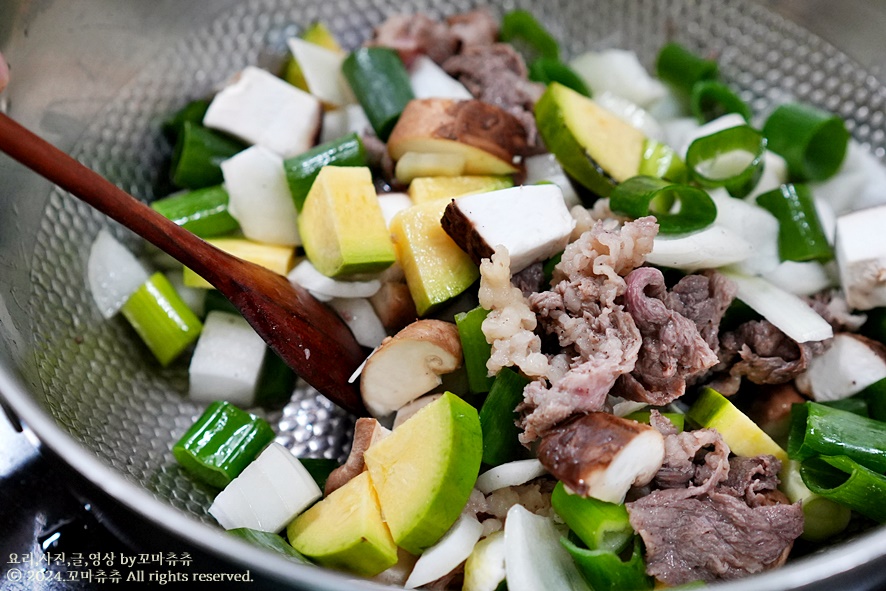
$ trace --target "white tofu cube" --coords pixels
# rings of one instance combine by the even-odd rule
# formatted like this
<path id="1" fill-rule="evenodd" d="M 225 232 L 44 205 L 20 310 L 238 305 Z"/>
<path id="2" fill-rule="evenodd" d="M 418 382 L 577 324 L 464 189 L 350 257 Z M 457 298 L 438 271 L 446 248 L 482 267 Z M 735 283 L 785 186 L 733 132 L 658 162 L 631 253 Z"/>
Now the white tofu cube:
<path id="1" fill-rule="evenodd" d="M 299 460 L 287 448 L 274 441 L 229 484 L 215 499 L 208 512 L 227 530 L 244 527 L 274 533 L 279 531 L 298 515 L 322 496 L 321 490 Z"/>
<path id="2" fill-rule="evenodd" d="M 221 166 L 226 188 L 229 194 L 229 213 L 238 221 L 245 237 L 259 242 L 289 246 L 301 244 L 297 226 L 297 211 L 287 182 L 282 157 L 261 146 L 253 146 L 222 162 Z"/>
<path id="3" fill-rule="evenodd" d="M 322 112 L 320 101 L 315 97 L 297 88 L 264 70 L 251 66 L 244 69 L 234 82 L 219 92 L 212 101 L 203 119 L 204 125 L 233 135 L 248 143 L 263 146 L 285 158 L 300 154 L 313 146 L 318 134 Z"/>
<path id="4" fill-rule="evenodd" d="M 855 309 L 864 310 L 886 305 L 886 241 L 882 238 L 886 227 L 886 206 L 879 206 L 854 212 L 838 217 L 837 223 L 835 247 L 836 257 L 840 272 L 840 279 L 848 304 Z"/>

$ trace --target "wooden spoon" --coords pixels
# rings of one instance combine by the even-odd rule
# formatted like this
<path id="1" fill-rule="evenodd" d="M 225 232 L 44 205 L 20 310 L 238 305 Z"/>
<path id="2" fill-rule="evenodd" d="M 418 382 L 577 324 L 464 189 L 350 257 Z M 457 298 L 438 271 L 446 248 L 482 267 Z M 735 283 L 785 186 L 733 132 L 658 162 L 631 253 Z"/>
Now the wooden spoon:
<path id="1" fill-rule="evenodd" d="M 96 209 L 107 215 L 158 247 L 204 278 L 231 301 L 269 346 L 308 383 L 345 410 L 360 415 L 366 414 L 358 388 L 348 380 L 366 356 L 349 329 L 336 313 L 281 275 L 223 252 L 177 225 L 0 112 L 0 150 Z"/>

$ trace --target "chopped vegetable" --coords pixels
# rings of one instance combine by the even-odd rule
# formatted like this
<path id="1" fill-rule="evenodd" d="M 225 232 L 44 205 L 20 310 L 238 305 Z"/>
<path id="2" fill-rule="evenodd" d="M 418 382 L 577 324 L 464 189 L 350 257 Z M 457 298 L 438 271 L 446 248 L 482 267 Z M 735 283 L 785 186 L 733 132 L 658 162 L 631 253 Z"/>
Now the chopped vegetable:
<path id="1" fill-rule="evenodd" d="M 415 179 L 421 177 L 458 177 L 462 174 L 466 166 L 465 156 L 457 153 L 434 153 L 406 152 L 400 156 L 396 163 L 395 174 L 398 181 L 405 184 L 409 184 Z"/>
<path id="2" fill-rule="evenodd" d="M 852 308 L 863 310 L 886 305 L 886 247 L 881 239 L 886 217 L 886 204 L 877 207 L 858 211 L 841 216 L 837 219 L 836 228 L 835 254 L 840 272 L 840 280 L 847 302 Z"/>
<path id="3" fill-rule="evenodd" d="M 212 101 L 203 120 L 204 126 L 228 133 L 250 144 L 258 144 L 285 158 L 304 152 L 312 146 L 319 132 L 322 114 L 320 101 L 311 95 L 289 84 L 266 71 L 253 66 L 247 66 L 232 83 L 220 91 Z"/>
<path id="4" fill-rule="evenodd" d="M 643 133 L 599 106 L 592 100 L 558 83 L 552 83 L 536 104 L 535 114 L 539 132 L 549 150 L 554 153 L 566 172 L 581 184 L 600 196 L 608 196 L 616 184 L 638 174 L 645 141 Z"/>
<path id="5" fill-rule="evenodd" d="M 643 554 L 643 544 L 638 536 L 634 541 L 630 557 L 625 563 L 616 552 L 601 550 L 592 550 L 581 548 L 565 538 L 561 538 L 561 543 L 572 557 L 581 573 L 594 591 L 620 591 L 628 589 L 639 591 L 654 588 L 654 578 L 646 574 L 646 566 Z"/>
<path id="6" fill-rule="evenodd" d="M 656 63 L 656 72 L 659 78 L 681 92 L 688 96 L 697 82 L 717 79 L 719 75 L 719 68 L 716 61 L 702 58 L 693 53 L 688 49 L 680 44 L 671 42 L 664 45 L 659 51 Z"/>
<path id="7" fill-rule="evenodd" d="M 469 194 L 489 192 L 512 187 L 514 183 L 510 177 L 504 176 L 484 176 L 472 175 L 470 176 L 440 177 L 422 177 L 413 179 L 408 187 L 409 195 L 413 203 L 418 204 L 441 199 L 447 200 Z"/>
<path id="8" fill-rule="evenodd" d="M 358 343 L 364 347 L 373 348 L 379 347 L 387 335 L 385 328 L 368 299 L 362 298 L 334 298 L 328 303 L 339 315 L 350 329 Z"/>
<path id="9" fill-rule="evenodd" d="M 551 503 L 554 510 L 588 549 L 618 554 L 626 548 L 635 535 L 629 521 L 628 513 L 624 505 L 605 502 L 592 497 L 585 497 L 568 492 L 562 482 L 558 482 L 552 494 Z"/>
<path id="10" fill-rule="evenodd" d="M 791 428 L 788 446 L 790 458 L 803 461 L 817 455 L 837 456 L 844 455 L 877 472 L 886 472 L 886 423 L 812 402 L 792 406 L 791 414 Z"/>
<path id="11" fill-rule="evenodd" d="M 797 377 L 796 384 L 799 390 L 819 402 L 843 399 L 860 392 L 865 388 L 886 377 L 886 346 L 856 334 L 848 333 L 838 333 L 834 337 L 829 348 L 824 352 L 812 358 L 806 372 Z"/>
<path id="12" fill-rule="evenodd" d="M 409 73 L 411 87 L 414 97 L 418 99 L 429 98 L 444 98 L 460 100 L 466 100 L 474 98 L 471 94 L 463 85 L 448 74 L 427 55 L 419 55 L 412 63 Z"/>
<path id="13" fill-rule="evenodd" d="M 288 539 L 294 548 L 320 565 L 350 572 L 364 576 L 373 576 L 397 563 L 397 548 L 386 525 L 368 473 L 363 472 L 319 502 L 292 521 L 287 528 Z"/>
<path id="14" fill-rule="evenodd" d="M 279 535 L 274 533 L 264 532 L 248 528 L 237 528 L 228 531 L 229 534 L 236 536 L 254 545 L 276 552 L 303 564 L 310 564 L 310 561 L 297 551 Z"/>
<path id="15" fill-rule="evenodd" d="M 197 235 L 204 238 L 224 235 L 236 231 L 239 227 L 237 220 L 233 218 L 229 212 L 229 195 L 222 185 L 176 194 L 150 203 L 152 208 L 177 224 Z"/>
<path id="16" fill-rule="evenodd" d="M 482 447 L 480 426 L 476 411 L 469 404 L 450 393 L 446 394 L 424 407 L 387 437 L 370 447 L 364 454 L 364 459 L 388 526 L 396 544 L 412 554 L 419 554 L 436 543 L 458 518 L 470 495 L 479 471 Z"/>
<path id="17" fill-rule="evenodd" d="M 749 126 L 744 125 L 729 128 L 697 139 L 690 144 L 686 156 L 686 162 L 691 178 L 702 186 L 710 188 L 724 186 L 733 197 L 745 197 L 754 187 L 762 176 L 766 140 L 762 134 Z"/>
<path id="18" fill-rule="evenodd" d="M 482 539 L 475 545 L 471 555 L 467 558 L 464 568 L 464 581 L 462 591 L 496 591 L 504 581 L 506 575 L 505 558 L 505 543 L 503 530 L 493 533 Z"/>
<path id="19" fill-rule="evenodd" d="M 289 191 L 281 157 L 263 146 L 252 146 L 220 164 L 224 175 L 225 187 L 229 195 L 228 211 L 238 222 L 246 238 L 262 243 L 289 246 L 299 245 L 302 241 L 296 221 L 297 213 Z"/>
<path id="20" fill-rule="evenodd" d="M 185 121 L 182 125 L 174 150 L 170 170 L 170 179 L 175 186 L 193 190 L 218 185 L 224 180 L 220 165 L 225 160 L 235 155 L 246 147 L 243 143 L 206 128 L 197 123 Z"/>
<path id="21" fill-rule="evenodd" d="M 499 36 L 500 40 L 516 46 L 522 51 L 527 58 L 527 62 L 531 62 L 538 57 L 558 60 L 560 51 L 558 42 L 536 18 L 529 12 L 525 10 L 513 10 L 503 14 Z"/>
<path id="22" fill-rule="evenodd" d="M 540 57 L 532 62 L 529 67 L 529 79 L 545 84 L 549 84 L 555 82 L 559 83 L 587 97 L 591 97 L 591 91 L 575 71 L 566 64 L 558 59 Z"/>
<path id="23" fill-rule="evenodd" d="M 475 545 L 480 539 L 483 527 L 475 517 L 462 514 L 449 531 L 433 546 L 424 551 L 415 565 L 405 584 L 405 588 L 414 588 L 425 585 L 442 577 L 452 571 L 468 558 Z"/>
<path id="24" fill-rule="evenodd" d="M 294 157 L 286 159 L 283 163 L 287 181 L 297 212 L 301 211 L 313 183 L 324 166 L 346 166 L 365 167 L 367 163 L 365 151 L 363 144 L 356 133 L 351 133 L 344 136 L 322 144 Z"/>
<path id="25" fill-rule="evenodd" d="M 224 488 L 274 439 L 274 432 L 265 420 L 241 410 L 229 402 L 217 401 L 210 404 L 204 413 L 185 433 L 173 447 L 173 454 L 178 462 L 195 477 L 213 487 Z"/>
<path id="26" fill-rule="evenodd" d="M 167 278 L 161 273 L 157 271 L 142 286 L 133 293 L 120 310 L 157 359 L 165 367 L 184 352 L 199 336 L 202 329 L 202 324 L 173 288 Z"/>
<path id="27" fill-rule="evenodd" d="M 842 119 L 830 113 L 809 105 L 798 103 L 790 103 L 778 106 L 768 118 L 763 127 L 763 134 L 767 139 L 769 149 L 785 158 L 793 180 L 801 182 L 808 180 L 825 180 L 836 173 L 844 159 L 850 135 Z"/>
<path id="28" fill-rule="evenodd" d="M 296 38 L 289 38 L 287 43 L 293 57 L 293 62 L 298 64 L 298 68 L 305 82 L 306 90 L 326 104 L 335 108 L 355 101 L 349 87 L 341 74 L 342 65 L 346 57 L 345 52 L 328 48 L 304 39 Z"/>
<path id="29" fill-rule="evenodd" d="M 814 492 L 827 499 L 831 499 L 881 523 L 886 521 L 886 476 L 865 467 L 846 456 L 838 455 L 836 456 L 814 456 L 803 461 L 801 471 L 804 483 Z"/>
<path id="30" fill-rule="evenodd" d="M 303 287 L 318 299 L 325 301 L 335 298 L 367 298 L 378 292 L 382 285 L 379 279 L 369 279 L 364 281 L 352 280 L 337 280 L 320 273 L 308 259 L 304 259 L 296 265 L 288 275 L 289 280 Z"/>
<path id="31" fill-rule="evenodd" d="M 352 52 L 342 63 L 342 72 L 365 112 L 377 136 L 384 141 L 387 141 L 395 125 L 409 102 L 414 99 L 408 73 L 398 54 L 393 50 L 381 47 L 365 47 Z"/>
<path id="32" fill-rule="evenodd" d="M 530 381 L 510 368 L 503 368 L 496 375 L 484 404 L 481 408 L 479 416 L 483 434 L 483 463 L 495 466 L 525 457 L 527 451 L 518 441 L 519 429 L 516 424 L 516 407 L 523 399 L 523 390 Z"/>
<path id="33" fill-rule="evenodd" d="M 298 219 L 298 225 L 306 254 L 316 269 L 325 275 L 333 277 L 358 273 L 370 273 L 384 270 L 394 262 L 395 256 L 389 233 L 380 208 L 369 169 L 364 167 L 325 166 L 320 171 L 310 190 Z"/>
<path id="34" fill-rule="evenodd" d="M 229 484 L 216 497 L 208 512 L 227 530 L 245 527 L 267 532 L 278 532 L 297 515 L 303 511 L 322 496 L 320 489 L 304 466 L 284 447 L 274 441 Z"/>
<path id="35" fill-rule="evenodd" d="M 702 123 L 708 122 L 730 113 L 736 113 L 749 122 L 752 114 L 748 105 L 735 94 L 727 85 L 715 80 L 701 80 L 693 85 L 691 89 L 690 104 L 693 115 Z"/>
<path id="36" fill-rule="evenodd" d="M 489 391 L 493 383 L 494 378 L 488 375 L 486 363 L 491 353 L 491 345 L 487 342 L 482 330 L 482 323 L 490 312 L 479 306 L 469 311 L 456 314 L 454 319 L 456 324 L 463 352 L 465 367 L 471 392 L 476 393 L 484 393 Z"/>
<path id="37" fill-rule="evenodd" d="M 442 383 L 441 375 L 455 371 L 462 364 L 462 351 L 457 329 L 454 324 L 437 320 L 423 319 L 411 324 L 383 343 L 367 360 L 362 371 L 360 387 L 364 404 L 373 416 L 382 417 L 390 415 L 409 402 L 428 392 Z"/>
<path id="38" fill-rule="evenodd" d="M 685 234 L 708 227 L 713 223 L 717 215 L 717 209 L 710 197 L 705 191 L 688 185 L 675 184 L 658 178 L 647 176 L 634 176 L 615 187 L 610 196 L 610 206 L 614 212 L 624 214 L 635 219 L 649 215 L 654 215 L 659 225 L 660 234 Z M 661 212 L 653 205 L 658 201 L 677 203 L 676 211 L 669 208 Z"/>
<path id="39" fill-rule="evenodd" d="M 242 316 L 212 310 L 207 315 L 189 367 L 189 396 L 192 400 L 204 402 L 224 400 L 242 407 L 255 406 L 257 388 L 267 348 L 265 343 Z"/>
<path id="40" fill-rule="evenodd" d="M 833 253 L 817 215 L 811 193 L 806 185 L 786 184 L 777 189 L 758 196 L 755 201 L 779 219 L 779 253 L 782 260 L 801 261 L 816 261 L 825 262 L 833 258 Z"/>
<path id="41" fill-rule="evenodd" d="M 548 472 L 537 459 L 526 459 L 513 461 L 496 466 L 481 474 L 478 478 L 475 487 L 483 493 L 487 494 L 506 487 L 519 486 L 544 475 Z"/>
<path id="42" fill-rule="evenodd" d="M 87 275 L 91 294 L 98 310 L 105 319 L 113 317 L 126 303 L 134 292 L 138 290 L 150 277 L 145 268 L 128 249 L 115 239 L 107 229 L 101 229 L 91 246 L 87 265 Z"/>

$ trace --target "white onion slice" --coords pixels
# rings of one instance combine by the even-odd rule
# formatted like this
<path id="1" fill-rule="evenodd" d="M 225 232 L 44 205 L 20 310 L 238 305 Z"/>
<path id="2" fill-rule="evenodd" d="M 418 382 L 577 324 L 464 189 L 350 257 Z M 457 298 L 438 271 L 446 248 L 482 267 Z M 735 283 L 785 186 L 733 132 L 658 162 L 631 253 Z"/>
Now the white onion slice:
<path id="1" fill-rule="evenodd" d="M 345 52 L 334 51 L 313 43 L 296 37 L 286 40 L 293 57 L 299 65 L 310 93 L 325 103 L 335 106 L 339 106 L 355 102 L 355 98 L 349 86 L 341 73 L 341 65 L 347 56 Z"/>
<path id="2" fill-rule="evenodd" d="M 592 90 L 595 99 L 604 92 L 609 92 L 624 98 L 641 107 L 647 107 L 667 95 L 667 88 L 658 80 L 650 76 L 639 60 L 635 52 L 621 49 L 609 49 L 597 52 L 588 52 L 578 56 L 569 63 L 572 68 Z"/>
<path id="3" fill-rule="evenodd" d="M 360 136 L 368 129 L 372 128 L 365 113 L 359 104 L 349 104 L 342 108 L 325 112 L 323 116 L 320 139 L 320 143 L 325 143 L 342 137 L 350 133 L 355 133 Z"/>
<path id="4" fill-rule="evenodd" d="M 91 293 L 97 309 L 106 320 L 113 317 L 137 289 L 148 280 L 149 275 L 146 269 L 130 251 L 113 237 L 107 229 L 101 229 L 91 247 L 87 265 L 87 275 Z"/>
<path id="5" fill-rule="evenodd" d="M 801 298 L 778 287 L 763 278 L 744 275 L 733 271 L 723 271 L 724 275 L 734 281 L 737 287 L 737 298 L 740 299 L 791 338 L 799 343 L 824 340 L 833 336 L 833 328 Z"/>
<path id="6" fill-rule="evenodd" d="M 254 241 L 287 246 L 301 244 L 296 222 L 297 214 L 287 181 L 281 157 L 262 146 L 253 146 L 222 162 L 221 167 L 229 197 L 229 213 L 238 221 L 245 236 Z"/>
<path id="7" fill-rule="evenodd" d="M 470 92 L 459 82 L 448 74 L 427 55 L 419 55 L 412 63 L 409 74 L 412 89 L 416 99 L 435 98 L 445 98 L 459 100 L 468 100 L 473 98 Z"/>
<path id="8" fill-rule="evenodd" d="M 838 216 L 852 211 L 886 204 L 886 169 L 873 153 L 854 140 L 850 140 L 843 165 L 832 178 L 822 182 L 809 182 L 814 196 L 821 198 L 828 202 Z"/>
<path id="9" fill-rule="evenodd" d="M 507 514 L 504 531 L 505 541 L 505 556 L 508 591 L 538 591 L 542 590 L 573 591 L 591 591 L 578 570 L 572 558 L 559 541 L 563 533 L 557 529 L 552 521 L 548 518 L 533 514 L 518 504 L 510 508 Z"/>
<path id="10" fill-rule="evenodd" d="M 371 348 L 378 347 L 387 335 L 386 331 L 370 302 L 364 298 L 334 298 L 329 301 L 329 305 L 335 310 L 351 330 L 355 338 L 360 345 Z"/>
<path id="11" fill-rule="evenodd" d="M 814 261 L 804 262 L 784 261 L 771 271 L 761 276 L 778 287 L 798 296 L 810 296 L 832 286 L 834 281 L 822 264 Z"/>
<path id="12" fill-rule="evenodd" d="M 408 194 L 400 192 L 392 192 L 390 193 L 382 193 L 378 194 L 378 200 L 386 225 L 389 227 L 394 216 L 401 211 L 410 207 L 414 204 Z"/>
<path id="13" fill-rule="evenodd" d="M 408 588 L 415 588 L 438 579 L 455 569 L 463 561 L 467 559 L 481 535 L 483 527 L 475 517 L 463 514 L 438 542 L 423 552 L 412 571 L 404 586 Z"/>
<path id="14" fill-rule="evenodd" d="M 333 279 L 317 271 L 309 260 L 304 259 L 289 272 L 288 279 L 292 282 L 301 286 L 316 296 L 323 296 L 324 302 L 336 297 L 345 298 L 360 298 L 371 297 L 381 288 L 381 282 L 376 279 L 364 281 L 346 281 Z"/>
<path id="15" fill-rule="evenodd" d="M 256 388 L 267 347 L 264 342 L 243 317 L 215 310 L 208 314 L 193 354 L 189 368 L 189 396 L 192 400 L 206 402 L 225 400 L 240 407 L 248 407 L 254 405 Z"/>
<path id="16" fill-rule="evenodd" d="M 718 225 L 714 225 L 693 234 L 677 236 L 673 238 L 658 236 L 654 239 L 653 251 L 645 258 L 651 264 L 691 271 L 707 268 L 715 268 L 745 260 L 753 254 L 754 248 L 749 242 L 730 229 Z"/>
<path id="17" fill-rule="evenodd" d="M 485 494 L 510 486 L 518 486 L 543 475 L 548 472 L 537 459 L 527 459 L 508 462 L 492 468 L 479 476 L 475 485 L 476 488 Z"/>
<path id="18" fill-rule="evenodd" d="M 779 222 L 772 213 L 753 203 L 731 197 L 726 190 L 721 188 L 708 191 L 717 208 L 717 216 L 714 223 L 719 226 L 727 228 L 743 238 L 751 247 L 751 253 L 747 258 L 735 265 L 735 270 L 750 275 L 757 275 L 774 270 L 781 262 L 778 247 Z"/>
<path id="19" fill-rule="evenodd" d="M 273 442 L 220 493 L 216 497 L 208 512 L 227 530 L 243 527 L 274 533 L 279 531 L 296 516 L 320 498 L 322 494 L 317 484 L 298 459 L 279 443 Z"/>
<path id="20" fill-rule="evenodd" d="M 495 591 L 506 575 L 504 531 L 496 531 L 478 542 L 475 546 L 465 565 L 463 591 Z"/>

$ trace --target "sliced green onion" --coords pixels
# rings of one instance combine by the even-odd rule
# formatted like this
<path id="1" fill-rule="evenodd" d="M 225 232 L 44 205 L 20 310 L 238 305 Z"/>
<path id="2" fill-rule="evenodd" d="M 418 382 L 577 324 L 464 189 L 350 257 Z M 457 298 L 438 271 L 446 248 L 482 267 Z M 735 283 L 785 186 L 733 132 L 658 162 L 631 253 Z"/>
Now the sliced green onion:
<path id="1" fill-rule="evenodd" d="M 640 175 L 661 178 L 678 183 L 685 183 L 688 179 L 688 174 L 685 164 L 675 150 L 667 145 L 652 139 L 647 138 L 645 143 L 638 173 Z"/>
<path id="2" fill-rule="evenodd" d="M 326 482 L 330 474 L 341 465 L 338 461 L 324 458 L 297 458 L 317 484 L 321 490 L 325 489 Z"/>
<path id="3" fill-rule="evenodd" d="M 246 145 L 236 140 L 187 120 L 183 125 L 174 149 L 170 173 L 170 179 L 176 186 L 189 189 L 197 189 L 221 184 L 224 181 L 220 166 L 221 162 L 245 149 Z"/>
<path id="4" fill-rule="evenodd" d="M 697 139 L 690 144 L 686 157 L 686 162 L 691 178 L 703 187 L 725 187 L 733 197 L 744 197 L 754 188 L 763 172 L 764 156 L 767 144 L 763 134 L 749 126 L 736 126 Z"/>
<path id="5" fill-rule="evenodd" d="M 801 262 L 812 261 L 826 262 L 834 258 L 833 252 L 818 217 L 811 192 L 807 186 L 802 184 L 785 184 L 776 189 L 759 195 L 756 200 L 758 204 L 774 215 L 779 221 L 778 244 L 780 259 Z"/>
<path id="6" fill-rule="evenodd" d="M 697 82 L 705 80 L 716 80 L 719 75 L 719 69 L 716 61 L 703 59 L 677 43 L 668 43 L 663 46 L 659 52 L 656 64 L 656 71 L 659 78 L 684 93 L 688 96 Z"/>
<path id="7" fill-rule="evenodd" d="M 202 329 L 202 324 L 183 300 L 163 273 L 157 271 L 130 298 L 122 308 L 124 315 L 161 364 L 165 367 L 197 339 Z"/>
<path id="8" fill-rule="evenodd" d="M 816 455 L 845 455 L 865 466 L 878 472 L 886 472 L 886 423 L 812 402 L 793 405 L 791 411 L 791 426 L 788 444 L 788 453 L 792 459 L 805 460 Z"/>
<path id="9" fill-rule="evenodd" d="M 515 409 L 523 399 L 523 390 L 530 380 L 508 368 L 503 368 L 496 376 L 488 395 L 481 408 L 479 415 L 483 437 L 483 463 L 494 466 L 525 458 L 528 452 L 518 440 L 519 430 L 515 423 L 517 416 Z"/>
<path id="10" fill-rule="evenodd" d="M 482 323 L 490 312 L 479 306 L 469 311 L 456 314 L 455 319 L 462 347 L 465 369 L 467 374 L 469 387 L 472 393 L 480 393 L 489 392 L 495 378 L 489 376 L 486 364 L 491 354 L 491 347 L 481 329 Z"/>
<path id="11" fill-rule="evenodd" d="M 853 398 L 862 398 L 866 403 L 869 417 L 879 421 L 886 421 L 886 377 L 866 387 Z"/>
<path id="12" fill-rule="evenodd" d="M 585 96 L 590 97 L 591 91 L 582 79 L 576 72 L 565 63 L 558 59 L 542 57 L 539 57 L 530 64 L 528 75 L 529 79 L 546 85 L 553 82 L 557 82 L 576 91 Z"/>
<path id="13" fill-rule="evenodd" d="M 303 564 L 312 564 L 309 560 L 296 550 L 281 536 L 275 533 L 266 532 L 249 528 L 236 528 L 227 531 L 231 534 L 259 547 L 276 552 Z"/>
<path id="14" fill-rule="evenodd" d="M 779 106 L 769 117 L 763 127 L 763 134 L 767 138 L 769 149 L 783 157 L 787 163 L 791 178 L 798 181 L 815 180 L 824 180 L 834 175 L 842 163 L 845 156 L 850 135 L 842 119 L 833 114 L 808 105 L 797 103 L 791 103 Z"/>
<path id="15" fill-rule="evenodd" d="M 731 113 L 737 113 L 743 117 L 745 121 L 749 122 L 752 114 L 749 106 L 732 91 L 727 85 L 715 80 L 701 80 L 692 86 L 690 100 L 690 107 L 693 114 L 700 123 L 705 123 Z"/>
<path id="16" fill-rule="evenodd" d="M 803 461 L 800 472 L 804 482 L 811 491 L 827 499 L 835 501 L 879 522 L 886 522 L 886 477 L 865 467 L 846 456 L 814 456 Z"/>
<path id="17" fill-rule="evenodd" d="M 678 234 L 692 232 L 710 226 L 716 217 L 717 210 L 713 201 L 705 191 L 688 185 L 677 184 L 658 178 L 646 176 L 635 176 L 621 183 L 614 188 L 610 196 L 610 206 L 613 211 L 635 218 L 654 215 L 659 223 L 659 233 L 664 234 Z M 679 209 L 674 213 L 653 210 L 653 202 L 670 203 L 679 203 Z"/>
<path id="18" fill-rule="evenodd" d="M 230 214 L 228 209 L 229 195 L 223 186 L 219 185 L 170 196 L 151 203 L 151 207 L 165 217 L 200 237 L 211 237 L 224 235 L 235 231 L 239 228 L 239 224 Z"/>
<path id="19" fill-rule="evenodd" d="M 414 98 L 408 73 L 397 52 L 389 48 L 377 47 L 364 47 L 353 52 L 347 57 L 342 65 L 342 72 L 361 105 L 376 134 L 382 141 L 386 141 L 407 103 Z"/>
<path id="20" fill-rule="evenodd" d="M 211 101 L 204 99 L 199 99 L 190 102 L 183 107 L 162 123 L 162 131 L 169 141 L 174 145 L 182 132 L 185 123 L 188 122 L 198 125 L 202 125 L 202 121 Z"/>
<path id="21" fill-rule="evenodd" d="M 605 502 L 592 497 L 584 497 L 567 492 L 562 482 L 558 482 L 553 491 L 551 499 L 552 508 L 563 520 L 577 537 L 591 550 L 619 553 L 627 547 L 635 533 L 630 524 L 628 513 L 624 505 Z"/>
<path id="22" fill-rule="evenodd" d="M 654 588 L 654 578 L 646 574 L 642 543 L 639 537 L 634 538 L 633 550 L 630 557 L 625 563 L 617 553 L 603 550 L 592 550 L 581 548 L 564 537 L 559 541 L 572 557 L 578 569 L 594 591 L 638 591 Z"/>
<path id="23" fill-rule="evenodd" d="M 661 415 L 669 420 L 678 432 L 682 432 L 684 430 L 685 422 L 685 415 L 680 413 L 662 412 Z M 643 410 L 625 415 L 626 419 L 634 420 L 641 423 L 650 424 L 651 418 L 651 411 L 647 410 Z"/>
<path id="24" fill-rule="evenodd" d="M 561 56 L 558 42 L 536 18 L 529 12 L 525 10 L 514 10 L 504 14 L 501 23 L 499 37 L 501 41 L 512 44 L 523 54 L 527 62 L 531 62 L 540 57 L 556 60 Z"/>
<path id="25" fill-rule="evenodd" d="M 280 407 L 289 401 L 294 391 L 297 375 L 272 349 L 267 348 L 263 359 L 255 392 L 255 404 L 264 407 Z"/>
<path id="26" fill-rule="evenodd" d="M 297 211 L 300 212 L 311 187 L 321 168 L 328 165 L 339 166 L 367 166 L 365 149 L 360 139 L 355 132 L 315 147 L 308 151 L 294 157 L 284 160 L 284 168 L 287 180 Z"/>
<path id="27" fill-rule="evenodd" d="M 196 421 L 173 447 L 173 455 L 181 465 L 198 479 L 216 488 L 224 488 L 245 469 L 275 436 L 274 431 L 265 420 L 246 412 L 227 402 L 217 401 L 209 405 L 201 417 Z"/>

